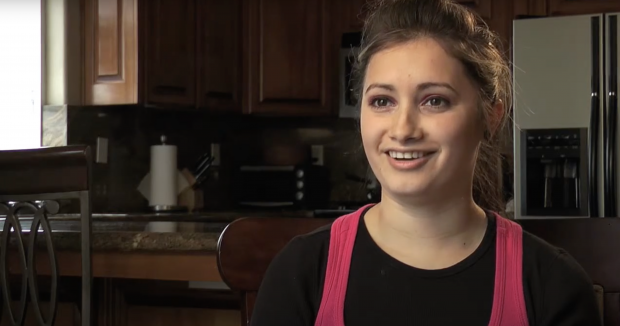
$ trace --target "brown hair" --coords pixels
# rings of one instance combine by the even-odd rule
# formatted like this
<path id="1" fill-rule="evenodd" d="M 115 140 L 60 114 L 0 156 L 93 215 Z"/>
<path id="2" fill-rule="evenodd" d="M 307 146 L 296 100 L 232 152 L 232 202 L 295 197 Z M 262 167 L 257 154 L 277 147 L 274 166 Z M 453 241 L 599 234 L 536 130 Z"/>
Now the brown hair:
<path id="1" fill-rule="evenodd" d="M 508 114 L 512 104 L 510 68 L 501 50 L 501 42 L 478 15 L 469 9 L 450 0 L 382 0 L 369 4 L 370 12 L 366 20 L 362 38 L 361 49 L 356 60 L 353 79 L 355 83 L 354 88 L 357 99 L 361 97 L 366 70 L 371 57 L 378 52 L 395 45 L 409 42 L 421 37 L 429 37 L 439 42 L 447 52 L 462 62 L 470 78 L 479 88 L 480 113 L 486 127 L 485 136 L 479 151 L 474 174 L 473 191 L 474 199 L 481 207 L 498 212 L 505 211 L 501 181 L 501 159 L 500 154 L 501 138 Z M 498 100 L 504 104 L 504 114 L 499 121 L 491 121 L 490 113 Z"/>

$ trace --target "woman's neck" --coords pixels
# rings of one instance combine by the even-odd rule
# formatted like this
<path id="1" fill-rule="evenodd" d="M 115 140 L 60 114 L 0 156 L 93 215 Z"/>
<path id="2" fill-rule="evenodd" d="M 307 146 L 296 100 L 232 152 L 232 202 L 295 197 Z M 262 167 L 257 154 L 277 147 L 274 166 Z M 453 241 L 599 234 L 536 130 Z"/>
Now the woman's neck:
<path id="1" fill-rule="evenodd" d="M 434 269 L 448 267 L 465 258 L 477 248 L 482 240 L 486 231 L 487 221 L 485 212 L 475 204 L 471 196 L 454 199 L 443 198 L 441 202 L 434 205 L 409 205 L 395 200 L 384 194 L 381 202 L 370 209 L 365 220 L 370 234 L 380 247 L 395 258 L 414 266 L 422 268 Z"/>

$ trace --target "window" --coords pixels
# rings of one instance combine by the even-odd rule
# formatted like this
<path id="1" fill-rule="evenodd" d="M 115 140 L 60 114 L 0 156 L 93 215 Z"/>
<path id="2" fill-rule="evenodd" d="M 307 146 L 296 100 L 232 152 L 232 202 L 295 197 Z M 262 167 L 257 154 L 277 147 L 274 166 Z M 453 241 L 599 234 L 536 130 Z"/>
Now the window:
<path id="1" fill-rule="evenodd" d="M 0 150 L 32 148 L 41 147 L 41 116 L 42 82 L 42 16 L 41 0 L 0 0 Z"/>

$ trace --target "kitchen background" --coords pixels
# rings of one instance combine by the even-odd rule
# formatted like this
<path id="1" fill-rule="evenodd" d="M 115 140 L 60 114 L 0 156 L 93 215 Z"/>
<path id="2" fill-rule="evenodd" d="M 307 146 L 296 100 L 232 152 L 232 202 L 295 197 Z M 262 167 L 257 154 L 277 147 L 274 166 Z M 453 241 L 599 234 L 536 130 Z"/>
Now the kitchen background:
<path id="1" fill-rule="evenodd" d="M 236 186 L 233 181 L 241 165 L 279 165 L 267 159 L 274 155 L 299 155 L 297 163 L 303 162 L 301 150 L 309 151 L 313 144 L 329 174 L 329 183 L 323 186 L 329 194 L 329 202 L 311 208 L 357 207 L 376 198 L 377 193 L 362 150 L 348 84 L 352 56 L 358 45 L 363 18 L 367 10 L 367 0 L 313 1 L 184 0 L 180 1 L 156 0 L 84 1 L 82 9 L 60 0 L 48 0 L 48 6 L 60 3 L 64 6 L 45 22 L 47 28 L 65 30 L 64 36 L 47 35 L 46 44 L 47 57 L 45 104 L 43 111 L 43 145 L 86 144 L 107 154 L 94 166 L 94 212 L 140 212 L 148 209 L 148 202 L 137 189 L 143 177 L 149 172 L 150 146 L 158 144 L 162 135 L 178 148 L 178 168 L 190 167 L 204 152 L 210 152 L 213 144 L 219 145 L 220 161 L 208 171 L 209 177 L 203 185 L 205 209 L 231 210 L 235 205 Z M 511 17 L 541 9 L 523 1 L 494 3 L 489 0 L 471 1 L 461 0 L 462 4 L 473 8 L 500 36 L 510 56 Z M 505 143 L 506 198 L 510 198 L 512 142 Z"/>
<path id="2" fill-rule="evenodd" d="M 312 161 L 311 151 L 329 172 L 328 183 L 314 182 L 328 200 L 308 207 L 289 207 L 283 216 L 296 216 L 290 210 L 361 206 L 377 193 L 364 156 L 347 83 L 351 55 L 358 42 L 367 0 L 41 0 L 43 7 L 43 145 L 89 144 L 95 152 L 93 192 L 93 213 L 131 213 L 94 216 L 93 248 L 98 276 L 96 294 L 102 303 L 102 325 L 164 324 L 193 325 L 200 321 L 215 325 L 239 325 L 238 300 L 222 286 L 215 258 L 217 239 L 225 224 L 259 208 L 238 208 L 237 196 L 243 188 L 236 182 L 242 166 L 288 165 Z M 614 97 L 601 96 L 599 106 L 590 106 L 591 93 L 606 94 L 614 85 L 590 89 L 594 54 L 618 47 L 608 36 L 619 34 L 604 23 L 618 20 L 612 13 L 620 12 L 619 0 L 457 0 L 475 10 L 503 40 L 507 55 L 515 65 L 517 101 L 514 156 L 511 125 L 505 130 L 508 141 L 504 146 L 503 183 L 507 203 L 513 198 L 513 169 L 517 175 L 516 212 L 534 218 L 586 216 L 593 213 L 584 206 L 589 190 L 615 188 L 614 151 L 602 144 L 619 144 L 606 127 L 618 125 L 589 119 L 591 111 L 606 115 L 605 102 L 613 103 Z M 204 201 L 203 213 L 184 217 L 178 232 L 143 232 L 150 222 L 149 203 L 137 189 L 151 167 L 150 147 L 159 144 L 161 135 L 178 148 L 178 168 L 191 168 L 203 154 L 214 152 L 218 158 L 201 187 Z M 585 182 L 592 174 L 583 167 L 594 157 L 600 162 L 598 183 Z M 584 141 L 597 127 L 599 153 L 587 153 Z M 251 182 L 255 189 L 264 190 L 275 182 L 267 172 L 262 180 Z M 61 266 L 77 262 L 75 247 L 64 251 Z M 616 65 L 599 62 L 601 85 Z M 600 197 L 601 214 L 618 202 Z M 76 309 L 71 303 L 60 316 L 70 321 Z M 55 235 L 75 240 L 75 231 Z M 290 189 L 282 198 L 294 198 L 296 190 Z M 228 222 L 222 222 L 216 211 L 224 212 Z M 582 16 L 573 19 L 555 20 L 559 16 Z M 231 322 L 208 322 L 221 317 Z M 59 246 L 78 243 L 61 240 Z M 606 61 L 617 56 L 606 52 Z"/>
<path id="3" fill-rule="evenodd" d="M 208 177 L 202 185 L 205 210 L 229 210 L 235 208 L 240 185 L 233 183 L 242 165 L 286 165 L 308 163 L 311 147 L 329 173 L 329 182 L 322 185 L 329 198 L 328 202 L 314 205 L 311 209 L 345 206 L 354 208 L 376 198 L 377 190 L 370 191 L 374 184 L 362 149 L 348 84 L 352 57 L 359 43 L 362 20 L 367 10 L 367 0 L 311 1 L 267 1 L 234 0 L 223 2 L 214 0 L 148 1 L 129 0 L 107 1 L 84 1 L 82 8 L 68 2 L 47 0 L 49 8 L 61 4 L 64 9 L 48 15 L 45 27 L 65 29 L 62 36 L 46 35 L 47 63 L 65 62 L 60 66 L 48 64 L 45 76 L 47 80 L 43 113 L 43 145 L 87 144 L 107 154 L 94 166 L 94 212 L 141 212 L 148 209 L 148 202 L 137 189 L 150 167 L 150 146 L 159 144 L 161 135 L 166 135 L 169 144 L 178 146 L 178 168 L 190 168 L 203 153 L 211 153 L 215 144 L 219 162 L 208 170 Z M 513 60 L 513 19 L 608 12 L 619 8 L 610 1 L 523 1 L 459 0 L 458 2 L 475 10 L 502 39 L 507 57 Z M 512 129 L 510 125 L 505 131 L 503 184 L 506 202 L 512 200 L 513 160 Z M 297 159 L 276 162 L 282 156 Z"/>

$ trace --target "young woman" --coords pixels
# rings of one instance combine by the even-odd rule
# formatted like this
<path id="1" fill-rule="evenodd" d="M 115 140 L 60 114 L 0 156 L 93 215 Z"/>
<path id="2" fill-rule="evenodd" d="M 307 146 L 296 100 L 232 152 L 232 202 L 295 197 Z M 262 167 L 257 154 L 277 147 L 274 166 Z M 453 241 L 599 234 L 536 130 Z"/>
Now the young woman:
<path id="1" fill-rule="evenodd" d="M 515 223 L 495 213 L 502 211 L 500 185 L 496 182 L 499 166 L 498 140 L 511 103 L 510 71 L 494 34 L 470 10 L 448 0 L 385 0 L 378 3 L 367 20 L 357 65 L 363 147 L 371 167 L 382 187 L 381 201 L 338 219 L 333 224 L 292 240 L 272 263 L 259 291 L 251 322 L 255 326 L 377 326 L 381 325 L 552 326 L 601 325 L 592 283 L 579 265 L 565 252 L 524 231 Z"/>

